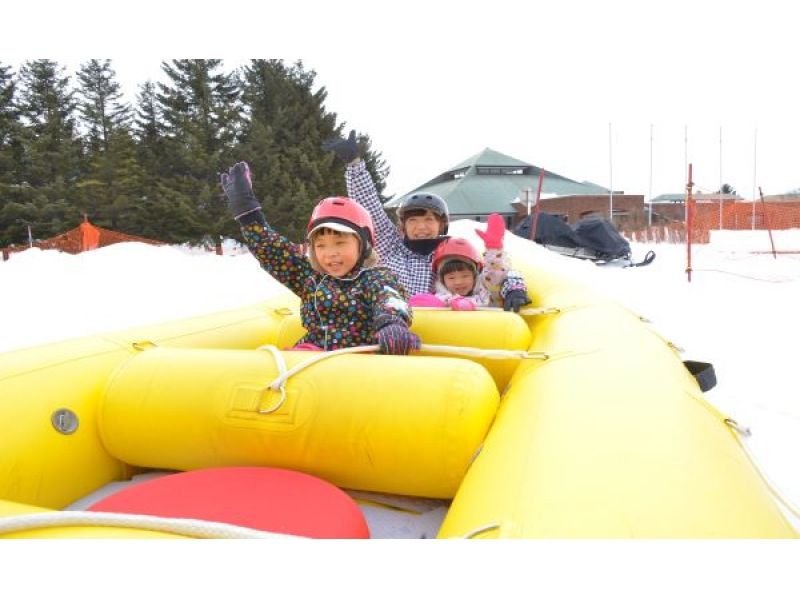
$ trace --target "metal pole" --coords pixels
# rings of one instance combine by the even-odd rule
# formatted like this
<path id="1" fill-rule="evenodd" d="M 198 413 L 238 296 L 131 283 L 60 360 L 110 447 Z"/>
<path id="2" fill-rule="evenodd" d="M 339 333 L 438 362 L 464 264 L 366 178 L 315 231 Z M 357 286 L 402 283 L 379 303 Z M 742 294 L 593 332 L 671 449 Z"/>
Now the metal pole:
<path id="1" fill-rule="evenodd" d="M 689 125 L 685 124 L 684 131 L 684 172 L 684 176 L 687 171 L 688 165 L 688 126 Z M 685 208 L 684 221 L 686 222 L 688 218 L 688 206 L 685 201 Z"/>
<path id="2" fill-rule="evenodd" d="M 719 193 L 722 193 L 723 180 L 722 175 L 722 128 L 720 125 L 719 142 L 719 162 L 720 178 Z M 721 196 L 719 199 L 719 230 L 722 230 L 723 224 L 723 204 Z"/>
<path id="3" fill-rule="evenodd" d="M 688 164 L 688 181 L 686 187 L 686 197 L 685 201 L 687 209 L 686 210 L 687 215 L 686 222 L 687 252 L 687 265 L 686 270 L 688 282 L 691 282 L 691 272 L 692 274 L 691 259 L 692 231 L 693 225 L 693 209 L 692 189 L 693 185 L 692 176 L 692 164 Z"/>
<path id="4" fill-rule="evenodd" d="M 28 224 L 27 226 L 28 240 L 30 249 L 31 248 L 33 247 L 33 243 L 32 232 L 30 224 Z"/>
<path id="5" fill-rule="evenodd" d="M 613 165 L 612 156 L 612 124 L 613 123 L 609 122 L 609 221 L 613 223 L 613 170 L 612 163 Z"/>
<path id="6" fill-rule="evenodd" d="M 653 168 L 653 123 L 650 126 L 650 168 L 649 179 L 648 202 L 648 228 L 652 226 L 652 190 Z"/>
<path id="7" fill-rule="evenodd" d="M 751 222 L 751 230 L 755 230 L 755 212 L 756 194 L 755 189 L 756 189 L 757 155 L 757 127 L 754 131 L 754 146 L 753 187 L 753 191 L 752 195 L 753 199 L 752 203 Z"/>

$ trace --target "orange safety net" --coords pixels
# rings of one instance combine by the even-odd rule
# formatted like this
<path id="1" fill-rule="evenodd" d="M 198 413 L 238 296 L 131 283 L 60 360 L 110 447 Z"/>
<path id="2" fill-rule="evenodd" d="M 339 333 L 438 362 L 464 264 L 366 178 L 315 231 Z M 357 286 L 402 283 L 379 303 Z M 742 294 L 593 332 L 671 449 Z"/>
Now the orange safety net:
<path id="1" fill-rule="evenodd" d="M 746 202 L 717 201 L 705 202 L 693 202 L 694 216 L 692 235 L 692 243 L 709 243 L 711 230 L 780 230 L 800 228 L 800 201 Z M 655 225 L 649 228 L 624 232 L 625 236 L 636 242 L 657 242 L 682 243 L 686 241 L 686 222 L 674 222 L 663 225 Z"/>
<path id="2" fill-rule="evenodd" d="M 100 230 L 85 219 L 79 226 L 81 241 L 81 251 L 86 251 L 98 248 L 100 239 Z"/>
<path id="3" fill-rule="evenodd" d="M 724 202 L 720 209 L 719 203 L 705 203 L 696 205 L 696 216 L 695 227 L 702 230 L 713 230 L 717 229 L 730 230 L 764 230 L 768 229 L 777 230 L 800 228 L 800 201 L 765 202 L 758 201 L 754 202 Z"/>
<path id="4" fill-rule="evenodd" d="M 164 242 L 94 226 L 86 219 L 79 226 L 49 239 L 34 242 L 32 246 L 42 249 L 55 249 L 68 253 L 75 254 L 121 242 L 139 242 L 154 245 L 164 245 Z M 19 246 L 7 247 L 2 249 L 3 260 L 9 259 L 11 253 L 22 251 L 29 248 L 27 244 Z"/>

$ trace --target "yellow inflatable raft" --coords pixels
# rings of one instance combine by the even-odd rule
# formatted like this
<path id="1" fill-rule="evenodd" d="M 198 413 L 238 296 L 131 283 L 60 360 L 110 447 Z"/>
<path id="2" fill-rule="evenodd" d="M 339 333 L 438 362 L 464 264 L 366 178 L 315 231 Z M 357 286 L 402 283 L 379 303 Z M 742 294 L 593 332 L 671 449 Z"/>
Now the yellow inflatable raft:
<path id="1" fill-rule="evenodd" d="M 187 535 L 179 526 L 160 529 L 127 522 L 94 524 L 79 518 L 26 525 L 25 516 L 54 514 L 108 484 L 148 470 L 190 470 L 223 466 L 279 467 L 309 473 L 350 491 L 442 501 L 446 512 L 438 537 L 533 538 L 797 537 L 724 416 L 708 404 L 674 348 L 637 316 L 563 276 L 539 267 L 517 254 L 514 265 L 525 274 L 536 309 L 526 317 L 503 312 L 416 311 L 414 327 L 428 351 L 407 357 L 360 354 L 325 355 L 276 349 L 291 346 L 301 335 L 296 297 L 286 292 L 258 306 L 0 354 L 0 537 L 179 537 Z M 454 357 L 451 347 L 469 348 Z"/>

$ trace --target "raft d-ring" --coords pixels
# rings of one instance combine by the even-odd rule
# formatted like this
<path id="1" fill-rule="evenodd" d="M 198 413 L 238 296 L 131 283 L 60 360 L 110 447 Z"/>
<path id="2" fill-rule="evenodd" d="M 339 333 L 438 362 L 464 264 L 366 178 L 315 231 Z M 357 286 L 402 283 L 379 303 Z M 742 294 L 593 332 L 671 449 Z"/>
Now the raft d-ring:
<path id="1" fill-rule="evenodd" d="M 672 349 L 678 353 L 684 353 L 685 349 L 682 347 L 671 341 L 666 341 L 668 346 Z"/>
<path id="2" fill-rule="evenodd" d="M 290 308 L 285 306 L 283 307 L 274 308 L 273 311 L 275 314 L 283 316 L 290 316 L 294 314 L 294 311 Z"/>
<path id="3" fill-rule="evenodd" d="M 270 386 L 266 388 L 262 391 L 262 401 L 267 392 L 276 390 L 280 390 L 280 400 L 275 406 L 265 409 L 259 409 L 258 412 L 260 414 L 269 414 L 274 412 L 278 410 L 285 403 L 287 396 L 285 386 L 281 385 L 277 389 Z"/>
<path id="4" fill-rule="evenodd" d="M 144 341 L 136 341 L 131 344 L 134 350 L 140 351 L 144 351 L 150 349 L 158 347 L 154 342 L 147 340 Z"/>
<path id="5" fill-rule="evenodd" d="M 735 420 L 730 418 L 726 418 L 723 422 L 744 437 L 748 437 L 752 434 L 750 429 L 746 426 L 742 426 Z"/>

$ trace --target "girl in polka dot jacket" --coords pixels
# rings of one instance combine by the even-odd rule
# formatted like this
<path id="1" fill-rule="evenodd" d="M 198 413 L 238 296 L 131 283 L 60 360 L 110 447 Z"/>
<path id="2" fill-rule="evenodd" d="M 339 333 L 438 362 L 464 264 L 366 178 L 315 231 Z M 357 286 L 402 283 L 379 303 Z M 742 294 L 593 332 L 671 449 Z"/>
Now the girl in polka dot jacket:
<path id="1" fill-rule="evenodd" d="M 409 331 L 412 315 L 406 299 L 406 293 L 393 273 L 388 268 L 374 267 L 378 258 L 373 248 L 374 232 L 372 221 L 366 210 L 346 197 L 331 197 L 321 200 L 312 213 L 307 229 L 308 250 L 304 254 L 302 245 L 292 243 L 269 226 L 253 193 L 249 168 L 245 162 L 239 162 L 220 176 L 231 214 L 240 224 L 245 242 L 265 270 L 301 298 L 301 320 L 308 333 L 296 345 L 297 349 L 330 350 L 378 343 L 381 353 L 406 354 L 420 347 L 419 337 Z"/>

